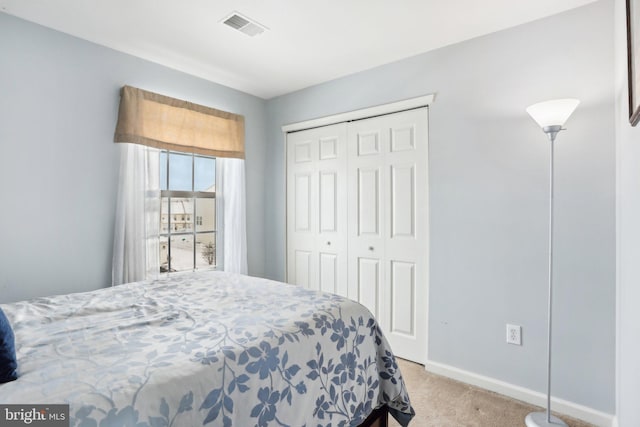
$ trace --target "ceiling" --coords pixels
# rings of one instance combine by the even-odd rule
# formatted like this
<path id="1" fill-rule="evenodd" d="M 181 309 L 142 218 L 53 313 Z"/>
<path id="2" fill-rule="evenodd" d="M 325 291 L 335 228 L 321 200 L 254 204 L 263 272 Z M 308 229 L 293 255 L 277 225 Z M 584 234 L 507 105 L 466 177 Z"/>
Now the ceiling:
<path id="1" fill-rule="evenodd" d="M 274 0 L 49 0 L 0 0 L 0 11 L 124 52 L 267 99 L 313 85 L 468 39 L 518 25 L 590 3 L 594 0 Z M 220 23 L 235 10 L 267 27 L 267 31 L 253 38 Z"/>

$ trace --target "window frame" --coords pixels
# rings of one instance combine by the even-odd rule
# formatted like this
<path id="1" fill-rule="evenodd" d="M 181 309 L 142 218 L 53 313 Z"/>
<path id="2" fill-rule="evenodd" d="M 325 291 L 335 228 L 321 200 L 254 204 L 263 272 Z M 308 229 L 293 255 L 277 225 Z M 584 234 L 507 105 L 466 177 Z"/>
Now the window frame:
<path id="1" fill-rule="evenodd" d="M 160 209 L 160 219 L 159 236 L 161 240 L 166 238 L 167 246 L 167 267 L 166 271 L 159 270 L 161 274 L 178 273 L 190 271 L 218 270 L 221 265 L 219 251 L 221 235 L 218 230 L 218 204 L 217 191 L 194 191 L 195 185 L 195 162 L 197 158 L 213 159 L 215 163 L 217 157 L 174 150 L 160 149 L 160 157 L 164 153 L 166 157 L 166 188 L 160 190 L 161 207 L 164 199 L 168 200 L 166 213 Z M 191 157 L 191 190 L 170 190 L 171 177 L 170 170 L 170 160 L 171 154 L 185 155 Z M 173 270 L 171 263 L 171 236 L 191 236 L 193 240 L 193 260 L 192 268 L 183 270 Z M 212 231 L 197 231 L 196 218 L 198 199 L 215 199 L 214 216 L 214 226 Z M 214 235 L 215 264 L 206 267 L 198 267 L 196 261 L 198 255 L 197 240 L 197 235 Z M 193 204 L 193 212 L 183 215 L 171 213 L 171 199 L 191 199 Z M 185 224 L 185 220 L 178 220 L 177 218 L 191 217 L 191 231 L 172 230 L 178 224 Z M 166 215 L 166 230 L 163 229 L 162 215 Z M 216 186 L 215 174 L 214 176 L 214 186 Z M 159 266 L 163 265 L 162 258 Z M 160 189 L 164 184 L 160 182 Z M 162 175 L 159 180 L 162 181 Z M 171 219 L 173 214 L 175 218 Z"/>

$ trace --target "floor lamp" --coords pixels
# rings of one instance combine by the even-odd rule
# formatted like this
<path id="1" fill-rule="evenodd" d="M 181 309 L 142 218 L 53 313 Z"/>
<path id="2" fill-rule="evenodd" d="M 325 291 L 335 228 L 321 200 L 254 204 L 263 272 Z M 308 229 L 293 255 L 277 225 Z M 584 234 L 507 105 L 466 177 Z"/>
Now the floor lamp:
<path id="1" fill-rule="evenodd" d="M 565 129 L 561 128 L 579 104 L 578 99 L 559 99 L 539 103 L 529 106 L 526 110 L 547 135 L 550 141 L 549 214 L 548 289 L 548 321 L 547 374 L 547 403 L 546 412 L 533 412 L 528 414 L 525 419 L 526 427 L 547 427 L 568 426 L 560 419 L 551 415 L 550 401 L 551 397 L 551 368 L 552 346 L 552 301 L 553 279 L 553 224 L 554 188 L 554 142 L 558 133 Z"/>

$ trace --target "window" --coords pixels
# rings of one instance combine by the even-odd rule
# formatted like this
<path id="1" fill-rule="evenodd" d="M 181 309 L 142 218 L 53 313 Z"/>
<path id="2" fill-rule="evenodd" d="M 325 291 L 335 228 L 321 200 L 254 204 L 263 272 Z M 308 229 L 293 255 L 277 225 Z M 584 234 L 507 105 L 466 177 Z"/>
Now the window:
<path id="1" fill-rule="evenodd" d="M 216 267 L 216 207 L 215 174 L 215 157 L 164 150 L 160 155 L 161 221 L 160 246 L 160 272 L 184 271 Z"/>

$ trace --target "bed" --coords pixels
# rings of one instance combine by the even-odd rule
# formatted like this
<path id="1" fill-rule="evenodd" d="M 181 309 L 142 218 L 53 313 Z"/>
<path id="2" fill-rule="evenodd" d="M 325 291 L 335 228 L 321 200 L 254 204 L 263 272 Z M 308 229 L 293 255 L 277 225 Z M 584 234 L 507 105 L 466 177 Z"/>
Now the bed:
<path id="1" fill-rule="evenodd" d="M 386 411 L 405 427 L 414 415 L 406 388 L 395 359 L 376 321 L 367 309 L 352 301 L 332 294 L 315 292 L 283 283 L 214 271 L 185 274 L 173 274 L 155 281 L 134 283 L 90 292 L 50 297 L 0 305 L 13 327 L 19 368 L 17 380 L 0 385 L 0 404 L 70 404 L 70 426 L 121 426 L 155 427 L 164 426 L 335 426 L 386 425 Z"/>

